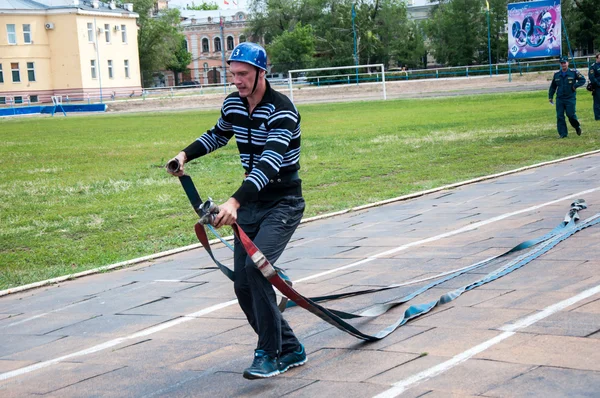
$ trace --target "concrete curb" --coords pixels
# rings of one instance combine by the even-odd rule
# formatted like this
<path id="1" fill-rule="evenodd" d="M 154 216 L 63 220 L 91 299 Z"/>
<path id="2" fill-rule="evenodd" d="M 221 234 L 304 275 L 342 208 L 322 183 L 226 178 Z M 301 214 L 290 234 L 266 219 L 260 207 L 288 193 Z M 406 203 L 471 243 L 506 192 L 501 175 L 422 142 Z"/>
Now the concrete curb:
<path id="1" fill-rule="evenodd" d="M 563 158 L 531 165 L 508 171 L 476 178 L 431 189 L 401 196 L 365 205 L 355 207 L 335 212 L 303 219 L 300 224 L 317 221 L 349 213 L 356 212 L 392 203 L 417 198 L 429 194 L 459 187 L 492 179 L 532 169 L 600 153 L 600 149 Z M 138 258 L 96 268 L 94 269 L 37 282 L 0 291 L 0 297 L 10 294 L 21 292 L 45 286 L 102 272 L 145 262 L 175 254 L 184 252 L 202 247 L 202 245 L 198 243 Z M 213 239 L 208 243 L 213 244 L 220 242 L 218 239 Z M 229 240 L 233 240 L 233 236 L 229 236 L 222 239 Z"/>

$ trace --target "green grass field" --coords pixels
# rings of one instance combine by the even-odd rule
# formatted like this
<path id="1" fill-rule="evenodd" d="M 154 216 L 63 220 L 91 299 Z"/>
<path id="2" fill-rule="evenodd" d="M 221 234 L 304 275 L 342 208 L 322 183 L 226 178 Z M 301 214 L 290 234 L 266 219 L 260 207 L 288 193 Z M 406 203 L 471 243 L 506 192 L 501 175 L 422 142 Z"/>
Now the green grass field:
<path id="1" fill-rule="evenodd" d="M 176 178 L 167 175 L 162 167 L 167 160 L 216 122 L 218 112 L 166 112 L 118 115 L 33 117 L 0 120 L 0 290 L 138 257 L 198 242 L 192 231 L 196 218 Z M 600 148 L 600 123 L 593 122 L 590 94 L 583 91 L 579 94 L 578 113 L 585 133 L 579 138 L 571 129 L 569 139 L 559 141 L 556 129 L 554 108 L 548 104 L 546 92 L 429 99 L 300 106 L 303 134 L 301 163 L 308 217 L 485 175 Z M 187 169 L 203 197 L 210 196 L 218 202 L 224 201 L 237 189 L 244 175 L 233 142 L 226 148 L 194 162 Z"/>

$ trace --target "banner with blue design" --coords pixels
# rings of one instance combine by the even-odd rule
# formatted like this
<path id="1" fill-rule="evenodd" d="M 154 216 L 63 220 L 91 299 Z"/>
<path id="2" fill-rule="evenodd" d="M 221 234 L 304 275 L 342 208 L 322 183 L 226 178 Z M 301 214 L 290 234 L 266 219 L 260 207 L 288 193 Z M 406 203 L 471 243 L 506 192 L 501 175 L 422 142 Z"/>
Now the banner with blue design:
<path id="1" fill-rule="evenodd" d="M 509 30 L 508 39 L 509 60 L 531 58 L 560 56 L 561 52 L 561 9 L 560 0 L 542 0 L 508 4 L 508 26 Z"/>

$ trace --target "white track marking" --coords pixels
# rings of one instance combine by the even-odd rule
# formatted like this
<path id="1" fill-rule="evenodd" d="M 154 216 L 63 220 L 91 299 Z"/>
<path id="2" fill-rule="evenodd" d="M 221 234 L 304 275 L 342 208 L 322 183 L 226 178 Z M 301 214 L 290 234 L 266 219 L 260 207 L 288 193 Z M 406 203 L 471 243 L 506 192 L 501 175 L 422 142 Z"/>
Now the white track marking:
<path id="1" fill-rule="evenodd" d="M 54 313 L 79 305 L 83 303 L 87 303 L 88 300 L 83 300 L 78 302 L 70 304 L 60 308 L 52 310 L 48 312 L 36 315 L 7 325 L 0 327 L 0 329 L 12 327 L 32 320 Z"/>
<path id="2" fill-rule="evenodd" d="M 550 306 L 539 312 L 521 319 L 515 323 L 506 325 L 500 328 L 504 332 L 497 336 L 467 350 L 440 364 L 418 373 L 401 381 L 392 384 L 393 387 L 375 396 L 374 398 L 392 398 L 397 396 L 421 382 L 439 375 L 508 338 L 514 335 L 519 330 L 532 325 L 541 320 L 578 302 L 594 295 L 600 293 L 600 284 L 574 296 Z"/>
<path id="3" fill-rule="evenodd" d="M 93 347 L 57 358 L 41 362 L 12 371 L 0 374 L 0 381 L 6 380 L 21 375 L 28 373 L 53 365 L 61 361 L 94 353 L 109 348 L 113 347 L 125 341 L 149 335 L 192 320 L 230 306 L 235 304 L 238 300 L 233 300 L 217 304 L 199 311 L 186 315 L 127 336 L 111 340 Z M 413 246 L 420 245 L 434 241 L 463 232 L 467 231 L 519 214 L 535 210 L 550 205 L 600 190 L 599 187 L 569 195 L 561 198 L 524 209 L 499 216 L 452 231 L 405 245 L 371 256 L 366 259 L 344 266 L 295 281 L 297 283 L 333 273 L 363 264 L 374 260 L 384 255 L 395 253 Z"/>
<path id="4" fill-rule="evenodd" d="M 237 300 L 232 300 L 227 302 L 221 303 L 170 321 L 154 326 L 124 337 L 114 339 L 87 349 L 83 350 L 60 357 L 38 363 L 9 372 L 0 374 L 0 381 L 6 380 L 14 377 L 28 373 L 53 365 L 62 361 L 91 354 L 97 352 L 116 346 L 126 341 L 143 337 L 156 333 L 189 321 L 237 303 Z"/>
<path id="5" fill-rule="evenodd" d="M 424 244 L 432 242 L 448 237 L 476 229 L 488 224 L 492 223 L 520 214 L 533 211 L 543 207 L 567 200 L 582 197 L 580 196 L 600 190 L 600 186 L 592 189 L 587 190 L 560 198 L 552 201 L 537 205 L 528 208 L 505 214 L 465 226 L 456 230 L 441 234 L 428 238 L 413 242 L 382 252 L 350 264 L 323 272 L 297 280 L 296 283 L 314 279 L 337 272 L 358 266 L 375 260 L 382 257 L 400 252 L 415 246 L 420 246 Z"/>

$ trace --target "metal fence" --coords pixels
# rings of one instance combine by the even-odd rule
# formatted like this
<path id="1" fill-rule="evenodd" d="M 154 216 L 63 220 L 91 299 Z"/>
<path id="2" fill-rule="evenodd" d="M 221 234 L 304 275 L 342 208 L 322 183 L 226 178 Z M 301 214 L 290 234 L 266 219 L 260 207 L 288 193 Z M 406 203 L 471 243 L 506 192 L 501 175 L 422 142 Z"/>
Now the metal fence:
<path id="1" fill-rule="evenodd" d="M 64 104 L 83 103 L 106 103 L 122 101 L 141 101 L 153 99 L 170 99 L 189 96 L 199 96 L 211 94 L 228 94 L 236 90 L 232 83 L 224 83 L 222 79 L 215 83 L 192 80 L 184 80 L 177 86 L 152 87 L 139 90 L 123 89 L 108 89 L 91 94 L 71 93 L 63 93 L 62 100 Z M 544 59 L 521 62 L 514 62 L 498 64 L 454 67 L 444 67 L 425 69 L 414 69 L 405 70 L 391 69 L 385 71 L 385 82 L 431 79 L 476 77 L 490 75 L 494 76 L 506 75 L 509 82 L 513 74 L 521 74 L 558 70 L 559 66 L 557 59 Z M 282 75 L 268 75 L 269 81 L 277 90 L 284 91 L 290 87 L 307 86 L 316 86 L 371 83 L 380 79 L 380 75 L 367 73 L 358 75 L 350 71 L 345 73 L 337 73 L 333 76 L 311 76 L 309 72 L 304 76 L 299 76 L 290 80 Z M 9 107 L 30 106 L 51 102 L 51 93 L 45 96 L 31 96 L 24 93 L 14 95 L 0 96 L 0 107 Z M 575 58 L 571 60 L 570 67 L 580 69 L 587 77 L 587 68 L 596 61 L 592 56 Z M 221 71 L 213 67 L 213 72 L 223 75 Z M 191 74 L 183 77 L 190 78 Z M 232 80 L 228 74 L 228 81 Z"/>

